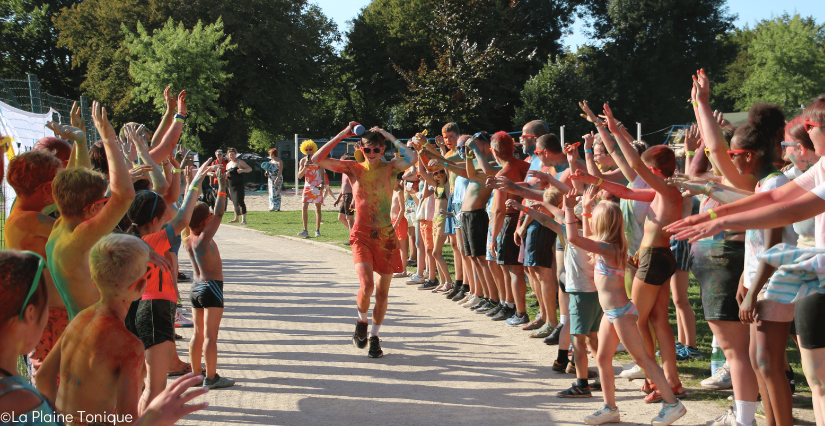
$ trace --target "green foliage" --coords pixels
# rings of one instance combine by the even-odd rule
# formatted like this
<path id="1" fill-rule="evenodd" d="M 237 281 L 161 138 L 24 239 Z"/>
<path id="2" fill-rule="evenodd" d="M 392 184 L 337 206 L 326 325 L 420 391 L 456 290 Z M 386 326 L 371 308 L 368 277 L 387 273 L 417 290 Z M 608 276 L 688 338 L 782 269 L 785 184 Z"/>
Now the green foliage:
<path id="1" fill-rule="evenodd" d="M 150 35 L 139 21 L 137 25 L 137 34 L 133 33 L 123 24 L 122 29 L 125 35 L 124 45 L 132 56 L 129 71 L 137 85 L 131 94 L 135 100 L 154 104 L 155 111 L 162 113 L 165 109 L 164 98 L 156 96 L 170 85 L 174 91 L 187 90 L 187 106 L 192 106 L 188 111 L 187 127 L 182 137 L 183 143 L 192 149 L 201 150 L 199 134 L 210 131 L 219 118 L 226 118 L 227 112 L 218 102 L 222 90 L 233 75 L 224 71 L 227 62 L 221 59 L 225 52 L 237 47 L 231 43 L 231 37 L 224 35 L 222 22 L 220 18 L 214 23 L 204 26 L 200 20 L 190 32 L 181 23 L 176 26 L 171 17 L 164 26 Z"/>
<path id="2" fill-rule="evenodd" d="M 803 18 L 798 14 L 791 16 L 785 14 L 771 20 L 763 20 L 756 26 L 752 40 L 747 46 L 747 68 L 735 106 L 744 112 L 756 101 L 776 103 L 782 106 L 787 114 L 792 116 L 799 112 L 800 104 L 804 104 L 817 95 L 825 91 L 825 25 L 815 23 L 813 18 Z"/>

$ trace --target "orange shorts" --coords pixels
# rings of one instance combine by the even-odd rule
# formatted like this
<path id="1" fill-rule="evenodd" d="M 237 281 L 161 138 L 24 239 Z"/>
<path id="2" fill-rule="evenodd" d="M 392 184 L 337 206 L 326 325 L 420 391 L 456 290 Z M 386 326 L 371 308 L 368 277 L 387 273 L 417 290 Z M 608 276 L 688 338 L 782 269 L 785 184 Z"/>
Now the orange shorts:
<path id="1" fill-rule="evenodd" d="M 32 367 L 32 380 L 34 378 L 43 361 L 50 352 L 59 338 L 60 338 L 66 329 L 69 323 L 68 313 L 66 308 L 56 307 L 49 308 L 48 321 L 40 340 L 33 352 L 29 354 Z"/>
<path id="2" fill-rule="evenodd" d="M 350 241 L 354 264 L 363 263 L 371 263 L 374 271 L 383 274 L 400 273 L 403 269 L 402 262 L 400 254 L 397 236 L 392 227 L 378 228 L 372 228 L 356 225 L 354 225 L 350 234 Z"/>
<path id="3" fill-rule="evenodd" d="M 433 229 L 433 221 L 421 220 L 419 221 L 420 225 L 421 237 L 423 238 L 425 249 L 429 251 L 434 248 Z"/>
<path id="4" fill-rule="evenodd" d="M 399 241 L 405 241 L 408 237 L 408 222 L 406 218 L 402 215 L 400 215 L 395 224 L 396 226 L 396 234 Z"/>

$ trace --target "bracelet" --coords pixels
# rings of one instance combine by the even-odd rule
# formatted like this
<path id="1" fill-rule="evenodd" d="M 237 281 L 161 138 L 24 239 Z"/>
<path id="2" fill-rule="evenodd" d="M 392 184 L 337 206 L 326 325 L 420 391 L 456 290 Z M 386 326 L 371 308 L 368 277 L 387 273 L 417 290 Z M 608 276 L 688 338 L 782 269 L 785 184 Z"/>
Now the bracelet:
<path id="1" fill-rule="evenodd" d="M 691 103 L 693 107 L 697 107 L 698 105 L 698 103 L 694 101 L 691 101 Z"/>
<path id="2" fill-rule="evenodd" d="M 183 170 L 179 168 L 175 168 L 172 170 L 173 174 L 176 173 L 181 173 L 182 171 Z"/>
<path id="3" fill-rule="evenodd" d="M 224 192 L 217 192 L 218 197 L 222 197 L 221 196 L 225 197 L 228 195 Z"/>
<path id="4" fill-rule="evenodd" d="M 585 149 L 584 152 L 586 154 L 588 153 L 593 154 L 593 150 L 591 149 Z"/>
<path id="5" fill-rule="evenodd" d="M 577 224 L 577 221 L 572 221 L 574 222 L 565 222 L 565 224 L 575 224 L 573 225 Z"/>
<path id="6" fill-rule="evenodd" d="M 597 184 L 596 182 L 596 186 L 600 186 L 603 182 L 603 179 L 601 178 L 599 178 Z"/>
<path id="7" fill-rule="evenodd" d="M 174 117 L 174 118 L 176 122 L 185 123 L 186 120 L 188 116 L 186 115 L 178 114 L 176 113 Z"/>
<path id="8" fill-rule="evenodd" d="M 195 192 L 199 191 L 199 188 L 197 186 L 193 185 L 192 184 L 189 188 L 190 191 L 195 191 Z"/>
<path id="9" fill-rule="evenodd" d="M 592 217 L 592 214 L 590 213 L 582 213 L 582 217 L 588 217 L 588 218 Z"/>
<path id="10" fill-rule="evenodd" d="M 711 220 L 714 220 L 718 218 L 717 214 L 712 210 L 714 209 L 709 209 L 705 211 L 708 212 L 710 216 Z"/>
<path id="11" fill-rule="evenodd" d="M 686 156 L 695 156 L 695 151 L 686 151 Z"/>

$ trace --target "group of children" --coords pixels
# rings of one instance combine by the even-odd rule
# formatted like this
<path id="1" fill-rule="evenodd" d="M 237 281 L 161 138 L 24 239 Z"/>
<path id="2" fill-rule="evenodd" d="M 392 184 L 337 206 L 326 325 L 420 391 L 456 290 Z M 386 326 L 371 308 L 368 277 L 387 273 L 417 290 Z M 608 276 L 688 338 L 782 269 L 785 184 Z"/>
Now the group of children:
<path id="1" fill-rule="evenodd" d="M 35 424 L 170 424 L 208 404 L 184 404 L 211 389 L 232 386 L 234 381 L 217 374 L 217 336 L 223 311 L 223 275 L 219 251 L 213 239 L 226 207 L 227 176 L 222 170 L 211 165 L 211 158 L 195 170 L 185 150 L 176 148 L 187 116 L 185 90 L 176 97 L 165 89 L 167 109 L 154 135 L 135 123 L 126 123 L 118 136 L 109 121 L 105 109 L 93 102 L 91 115 L 101 140 L 88 151 L 78 106 L 72 109 L 71 125 L 49 124 L 56 136 L 43 138 L 29 152 L 21 153 L 9 161 L 7 179 L 17 196 L 5 226 L 6 251 L 0 252 L 0 284 L 3 288 L 3 321 L 0 325 L 0 412 L 14 414 Z M 175 324 L 182 306 L 178 282 L 178 253 L 181 246 L 187 251 L 195 273 L 190 293 L 194 331 L 189 346 L 189 363 L 182 362 L 177 354 Z M 214 174 L 219 188 L 214 214 L 206 203 L 198 201 L 204 179 Z M 22 354 L 28 358 L 30 382 L 18 374 L 17 361 Z M 167 377 L 184 376 L 168 385 Z M 190 386 L 202 389 L 184 393 Z"/>

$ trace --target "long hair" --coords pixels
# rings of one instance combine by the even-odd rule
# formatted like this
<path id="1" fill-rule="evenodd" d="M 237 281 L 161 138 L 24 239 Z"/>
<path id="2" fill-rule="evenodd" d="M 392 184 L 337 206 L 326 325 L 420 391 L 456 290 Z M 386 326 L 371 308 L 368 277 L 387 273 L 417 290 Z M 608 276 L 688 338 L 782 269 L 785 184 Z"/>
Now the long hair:
<path id="1" fill-rule="evenodd" d="M 613 245 L 616 251 L 614 261 L 620 270 L 626 268 L 628 244 L 624 232 L 624 222 L 620 207 L 616 202 L 602 201 L 594 208 L 591 223 L 592 236 L 594 240 Z"/>
<path id="2" fill-rule="evenodd" d="M 139 227 L 143 226 L 153 221 L 155 218 L 162 217 L 165 212 L 167 206 L 163 198 L 155 192 L 146 190 L 138 193 L 128 211 L 126 217 L 131 224 L 125 232 L 126 234 L 136 234 Z"/>

